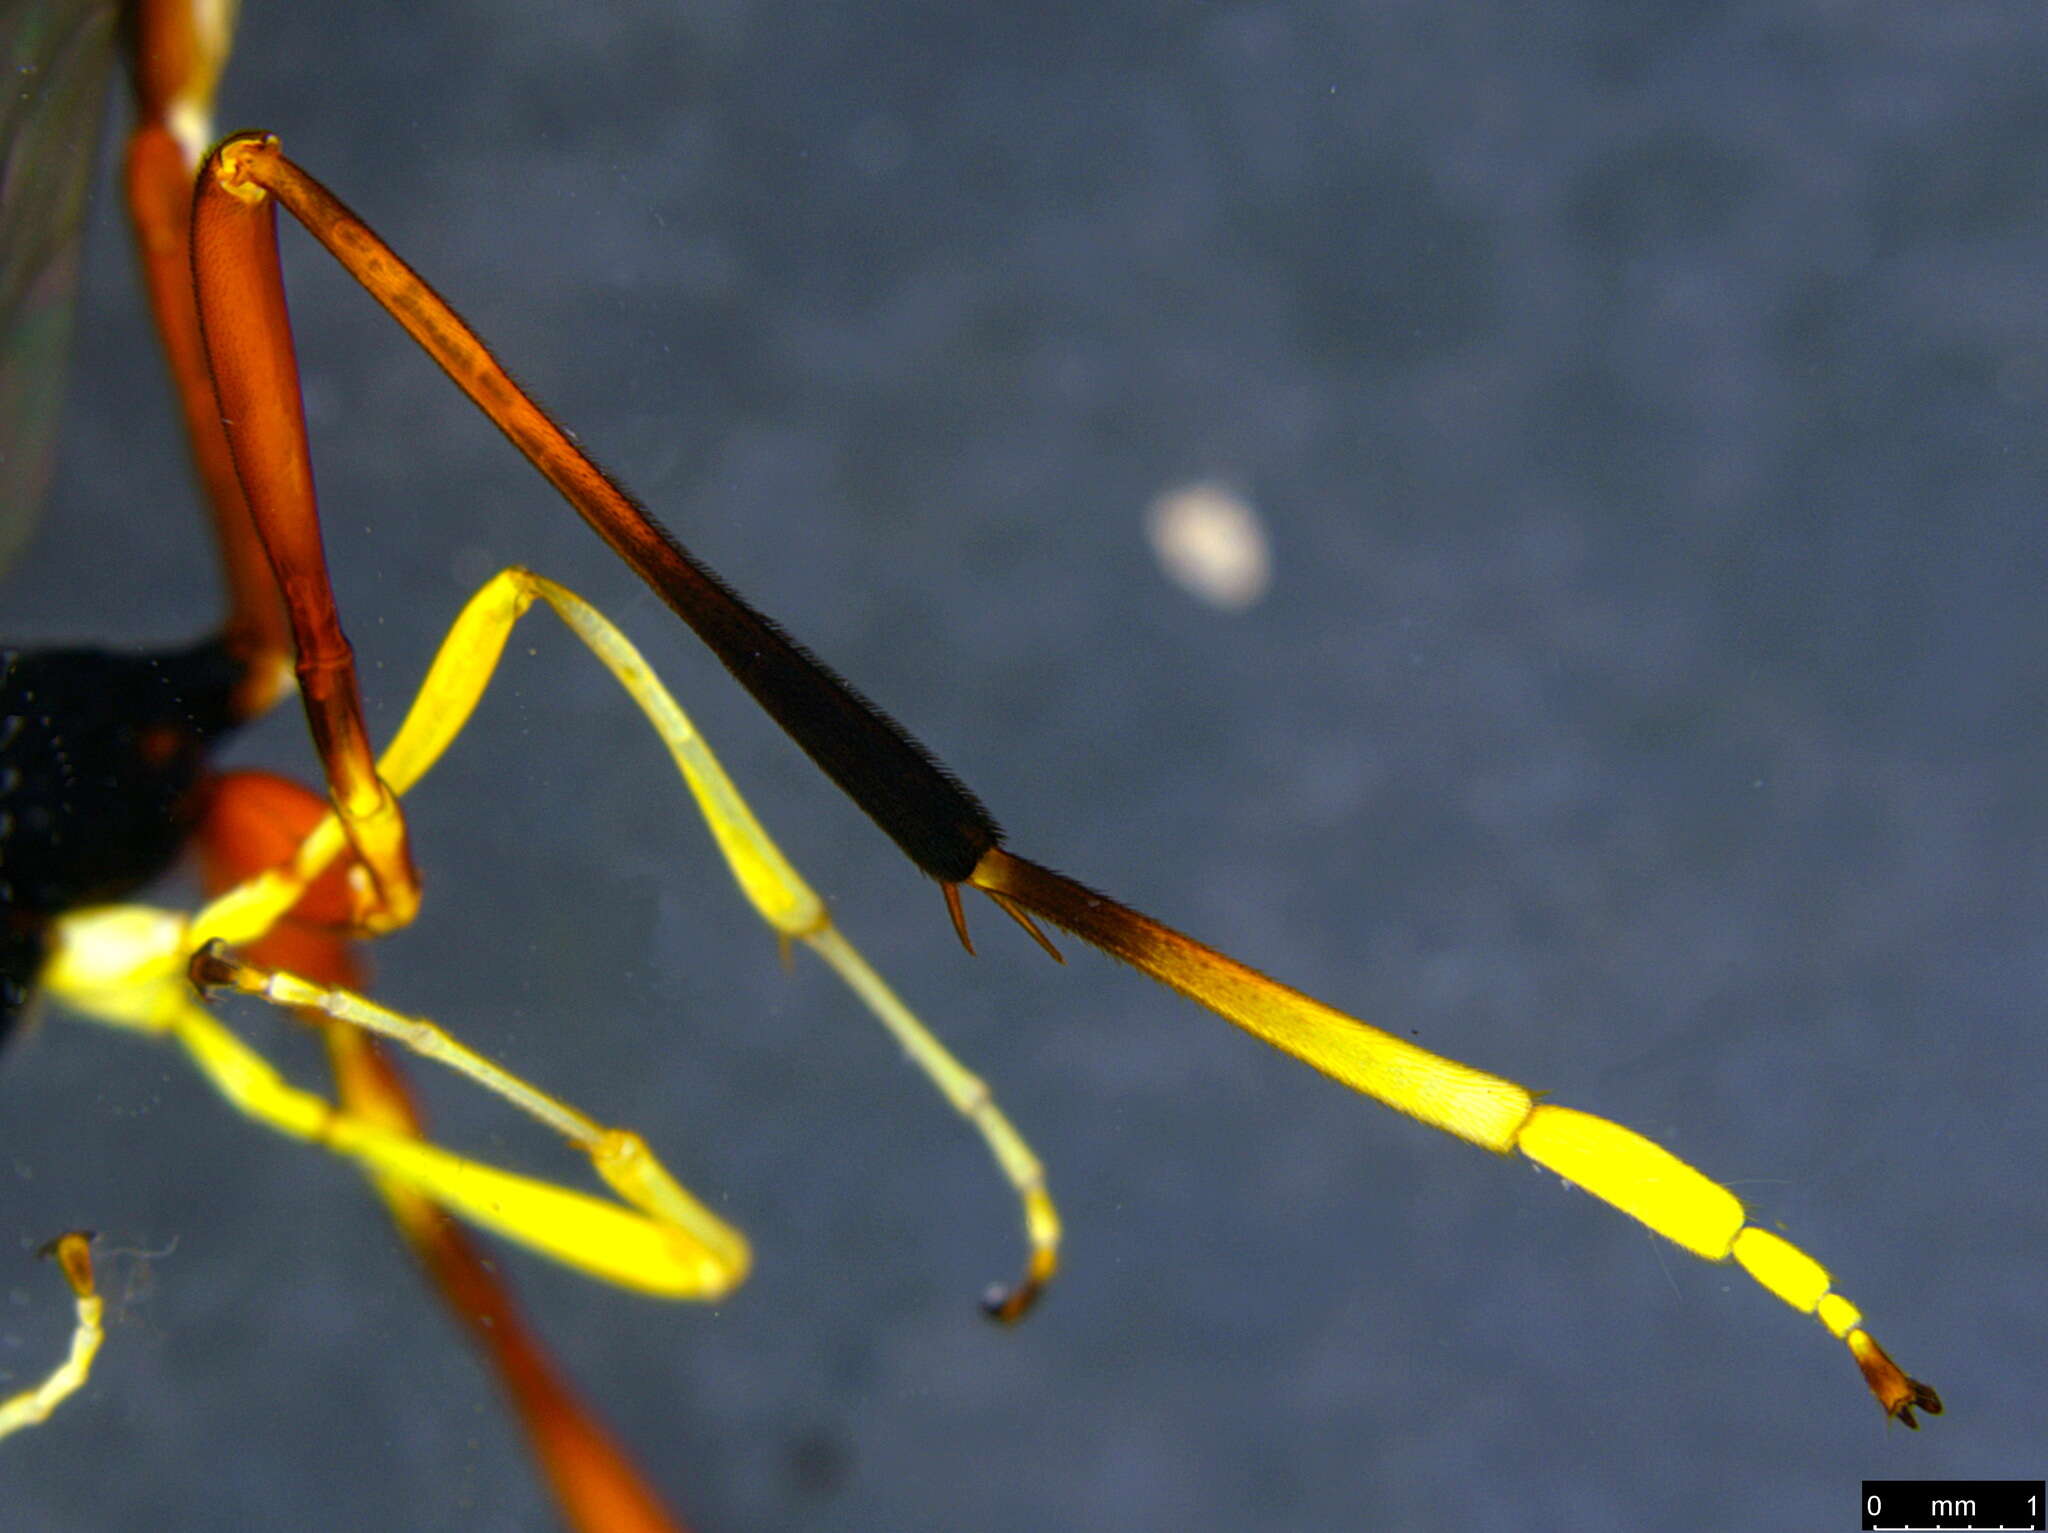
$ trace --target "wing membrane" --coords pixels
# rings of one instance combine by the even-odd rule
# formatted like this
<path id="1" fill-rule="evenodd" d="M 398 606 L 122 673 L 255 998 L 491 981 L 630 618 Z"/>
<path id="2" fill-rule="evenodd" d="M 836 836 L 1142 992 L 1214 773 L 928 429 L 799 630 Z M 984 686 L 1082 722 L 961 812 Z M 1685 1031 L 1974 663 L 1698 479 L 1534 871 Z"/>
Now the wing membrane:
<path id="1" fill-rule="evenodd" d="M 82 226 L 120 10 L 117 0 L 0 0 L 0 57 L 5 59 L 4 95 L 0 95 L 0 570 L 10 564 L 30 533 L 49 483 L 72 324 Z"/>

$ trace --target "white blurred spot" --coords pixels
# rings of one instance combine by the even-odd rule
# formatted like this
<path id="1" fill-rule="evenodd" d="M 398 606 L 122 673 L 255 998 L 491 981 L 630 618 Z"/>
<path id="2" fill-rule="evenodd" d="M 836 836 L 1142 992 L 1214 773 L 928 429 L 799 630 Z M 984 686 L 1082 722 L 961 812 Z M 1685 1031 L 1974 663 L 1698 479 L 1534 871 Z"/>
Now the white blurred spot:
<path id="1" fill-rule="evenodd" d="M 1267 539 L 1257 512 L 1243 496 L 1220 484 L 1199 482 L 1167 491 L 1154 500 L 1146 512 L 1146 532 L 1157 559 L 1169 578 L 1201 600 L 1228 610 L 1243 610 L 1262 598 L 1271 582 L 1271 561 Z"/>

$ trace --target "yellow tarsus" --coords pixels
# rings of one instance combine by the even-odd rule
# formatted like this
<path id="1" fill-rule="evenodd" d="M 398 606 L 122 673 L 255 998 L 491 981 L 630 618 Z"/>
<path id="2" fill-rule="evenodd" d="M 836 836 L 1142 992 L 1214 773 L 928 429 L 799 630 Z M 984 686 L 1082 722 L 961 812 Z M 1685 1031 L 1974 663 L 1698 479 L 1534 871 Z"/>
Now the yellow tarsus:
<path id="1" fill-rule="evenodd" d="M 42 1254 L 55 1258 L 74 1294 L 75 1327 L 66 1357 L 37 1384 L 0 1401 L 0 1438 L 46 1421 L 57 1407 L 86 1383 L 103 1340 L 103 1302 L 95 1286 L 87 1231 L 73 1231 L 62 1235 L 45 1247 Z"/>
<path id="2" fill-rule="evenodd" d="M 1735 1260 L 1764 1287 L 1801 1313 L 1811 1313 L 1848 1346 L 1886 1412 L 1912 1426 L 1914 1409 L 1940 1413 L 1936 1392 L 1899 1371 L 1861 1328 L 1857 1308 L 1832 1290 L 1832 1279 L 1820 1264 L 1784 1239 L 1747 1223 L 1743 1206 L 1733 1193 L 1642 1135 L 1609 1120 L 1539 1100 L 1529 1088 L 1452 1060 L 1344 1014 L 1126 906 L 1000 848 L 987 853 L 969 881 L 1007 907 L 1012 903 L 1038 914 L 1361 1093 L 1445 1132 L 1503 1154 L 1517 1150 L 1707 1261 Z"/>

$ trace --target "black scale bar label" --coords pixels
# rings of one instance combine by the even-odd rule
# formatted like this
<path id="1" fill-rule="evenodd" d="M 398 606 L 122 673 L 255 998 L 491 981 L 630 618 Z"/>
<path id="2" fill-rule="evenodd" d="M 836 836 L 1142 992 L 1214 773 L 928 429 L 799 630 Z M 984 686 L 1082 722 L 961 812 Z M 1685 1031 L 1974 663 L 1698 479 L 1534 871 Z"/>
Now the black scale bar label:
<path id="1" fill-rule="evenodd" d="M 2048 1533 L 2048 1501 L 2042 1480 L 1973 1480 L 1927 1481 L 1864 1481 L 1861 1526 L 1868 1533 L 1900 1533 L 1904 1530 L 2031 1530 Z"/>

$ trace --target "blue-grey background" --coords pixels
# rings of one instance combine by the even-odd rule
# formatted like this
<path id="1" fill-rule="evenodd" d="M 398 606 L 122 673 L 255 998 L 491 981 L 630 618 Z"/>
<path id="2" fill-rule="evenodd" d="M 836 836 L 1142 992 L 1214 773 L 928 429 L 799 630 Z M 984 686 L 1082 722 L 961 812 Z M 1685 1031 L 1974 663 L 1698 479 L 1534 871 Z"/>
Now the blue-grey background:
<path id="1" fill-rule="evenodd" d="M 784 974 L 626 704 L 539 617 L 470 737 L 412 805 L 431 900 L 418 928 L 380 948 L 378 988 L 655 1143 L 758 1243 L 754 1281 L 718 1311 L 662 1307 L 506 1258 L 544 1333 L 675 1502 L 703 1529 L 1849 1527 L 1862 1477 L 2040 1476 L 2048 1466 L 2048 1204 L 2040 1185 L 2047 959 L 2048 25 L 2036 4 L 726 4 L 249 6 L 223 123 L 271 126 L 492 335 L 506 360 L 697 550 L 926 738 L 996 808 L 1017 844 L 1342 1006 L 1660 1137 L 1829 1264 L 1899 1360 L 1943 1388 L 1951 1413 L 1916 1436 L 1885 1425 L 1841 1346 L 1729 1269 L 1706 1267 L 1554 1180 L 1403 1122 L 1085 951 L 1057 970 L 984 908 L 978 961 L 957 951 L 935 896 L 373 310 L 298 241 L 288 258 L 337 578 L 383 729 L 467 591 L 514 559 L 582 588 L 643 641 L 847 928 L 976 1067 L 1045 1154 L 1069 1226 L 1068 1272 L 1028 1327 L 990 1330 L 973 1299 L 1019 1259 L 1013 1209 L 978 1147 L 813 963 Z M 99 1228 L 117 1319 L 92 1392 L 0 1462 L 0 1527 L 546 1527 L 549 1515 L 485 1378 L 345 1168 L 233 1120 L 169 1053 L 53 1018 L 0 1063 L 6 1154 L 0 1363 L 33 1370 L 59 1346 L 67 1309 L 28 1245 L 72 1224 Z M 173 641 L 213 619 L 206 552 L 114 230 L 97 224 L 58 504 L 0 598 L 10 637 Z M 1276 585 L 1247 615 L 1206 610 L 1159 575 L 1140 533 L 1149 498 L 1198 477 L 1240 486 L 1271 527 Z M 436 1083 L 448 1133 L 547 1166 L 552 1147 Z M 281 716 L 231 754 L 304 769 L 303 728 Z"/>

